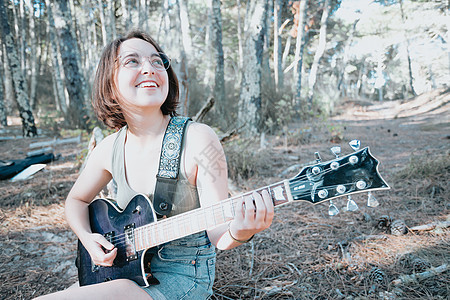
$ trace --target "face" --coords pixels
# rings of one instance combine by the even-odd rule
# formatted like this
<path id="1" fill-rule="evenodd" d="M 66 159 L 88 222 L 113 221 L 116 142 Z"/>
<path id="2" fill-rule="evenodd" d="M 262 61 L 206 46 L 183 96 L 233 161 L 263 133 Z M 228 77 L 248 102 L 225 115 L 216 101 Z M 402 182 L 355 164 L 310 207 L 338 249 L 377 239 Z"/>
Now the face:
<path id="1" fill-rule="evenodd" d="M 154 46 L 146 41 L 135 38 L 124 41 L 119 48 L 118 61 L 118 66 L 114 78 L 117 89 L 122 97 L 121 102 L 128 106 L 135 106 L 141 109 L 146 108 L 158 108 L 163 104 L 167 97 L 169 88 L 168 75 L 165 69 L 161 67 L 160 60 L 157 55 L 158 52 Z M 139 60 L 143 63 L 136 67 L 136 60 Z"/>

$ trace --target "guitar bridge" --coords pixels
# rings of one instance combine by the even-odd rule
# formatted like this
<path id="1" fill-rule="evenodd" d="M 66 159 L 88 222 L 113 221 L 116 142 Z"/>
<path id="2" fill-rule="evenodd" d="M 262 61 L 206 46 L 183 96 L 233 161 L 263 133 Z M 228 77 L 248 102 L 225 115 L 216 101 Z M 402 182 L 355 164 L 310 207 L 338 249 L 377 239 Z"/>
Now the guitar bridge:
<path id="1" fill-rule="evenodd" d="M 124 227 L 125 239 L 126 260 L 129 261 L 135 260 L 138 258 L 135 247 L 134 234 L 134 232 L 135 224 L 131 224 Z"/>

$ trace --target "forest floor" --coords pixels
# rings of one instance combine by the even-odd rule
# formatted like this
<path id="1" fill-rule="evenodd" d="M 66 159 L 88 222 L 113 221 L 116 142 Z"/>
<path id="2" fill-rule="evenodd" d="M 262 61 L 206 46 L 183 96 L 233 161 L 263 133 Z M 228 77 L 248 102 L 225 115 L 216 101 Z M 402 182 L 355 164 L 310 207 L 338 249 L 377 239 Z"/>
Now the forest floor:
<path id="1" fill-rule="evenodd" d="M 381 206 L 371 208 L 366 206 L 367 193 L 352 195 L 360 209 L 354 212 L 345 211 L 347 199 L 335 199 L 334 203 L 342 211 L 332 218 L 328 214 L 328 202 L 314 205 L 304 201 L 277 207 L 273 225 L 267 230 L 255 236 L 252 242 L 228 251 L 218 251 L 213 299 L 450 299 L 450 274 L 448 267 L 450 260 L 450 183 L 450 91 L 439 90 L 404 101 L 375 102 L 348 100 L 339 109 L 342 113 L 327 120 L 295 124 L 281 136 L 267 136 L 266 147 L 260 150 L 259 141 L 244 145 L 235 140 L 225 144 L 228 160 L 246 166 L 246 176 L 237 175 L 236 169 L 230 169 L 230 192 L 234 195 L 295 176 L 302 167 L 315 162 L 314 152 L 320 151 L 323 162 L 334 158 L 329 147 L 342 145 L 342 156 L 352 152 L 347 142 L 353 139 L 361 140 L 362 147 L 369 146 L 372 154 L 380 161 L 379 172 L 392 189 L 373 192 Z M 89 136 L 82 136 L 82 143 L 55 145 L 53 151 L 61 156 L 30 179 L 18 182 L 0 181 L 0 283 L 0 299 L 26 299 L 65 288 L 77 281 L 77 272 L 74 263 L 76 252 L 76 239 L 64 220 L 64 200 L 77 175 Z M 1 160 L 24 158 L 32 142 L 52 140 L 53 135 L 44 132 L 39 138 L 0 141 Z M 20 135 L 20 127 L 13 126 L 0 130 L 0 136 Z M 401 219 L 407 228 L 406 234 L 397 234 L 390 224 L 398 224 Z M 433 224 L 428 230 L 415 230 L 418 225 Z M 69 137 L 62 132 L 62 138 Z"/>

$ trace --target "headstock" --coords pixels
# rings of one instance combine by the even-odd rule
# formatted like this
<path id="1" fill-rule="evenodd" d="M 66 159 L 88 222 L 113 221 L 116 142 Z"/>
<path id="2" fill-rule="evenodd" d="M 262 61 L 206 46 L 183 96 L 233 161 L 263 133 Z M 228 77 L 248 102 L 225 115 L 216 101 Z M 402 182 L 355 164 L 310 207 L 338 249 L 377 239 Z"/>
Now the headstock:
<path id="1" fill-rule="evenodd" d="M 339 158 L 340 151 L 340 147 L 334 147 L 330 150 L 337 157 L 331 161 L 321 162 L 320 155 L 316 154 L 317 163 L 313 165 L 305 167 L 294 177 L 288 180 L 291 194 L 294 201 L 307 201 L 316 204 L 325 201 L 330 200 L 330 204 L 329 215 L 336 215 L 339 211 L 331 200 L 335 198 L 347 195 L 348 199 L 347 210 L 353 211 L 358 208 L 350 195 L 367 191 L 369 193 L 368 206 L 376 206 L 378 203 L 370 191 L 384 189 L 389 189 L 388 185 L 379 174 L 378 169 L 379 161 L 372 156 L 368 147 L 359 150 L 359 141 L 353 140 L 350 144 L 355 152 Z"/>

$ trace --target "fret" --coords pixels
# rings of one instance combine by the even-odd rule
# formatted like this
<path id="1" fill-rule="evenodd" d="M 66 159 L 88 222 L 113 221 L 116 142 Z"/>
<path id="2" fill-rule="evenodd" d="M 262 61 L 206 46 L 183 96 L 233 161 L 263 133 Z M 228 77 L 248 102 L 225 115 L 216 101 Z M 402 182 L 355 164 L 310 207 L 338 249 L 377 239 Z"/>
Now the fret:
<path id="1" fill-rule="evenodd" d="M 135 249 L 139 249 L 143 246 L 142 243 L 141 236 L 141 232 L 140 228 L 135 228 L 134 231 L 134 241 Z"/>
<path id="2" fill-rule="evenodd" d="M 146 227 L 142 227 L 142 236 L 143 234 L 145 248 L 151 247 L 150 246 L 151 244 L 149 235 L 148 231 Z"/>
<path id="3" fill-rule="evenodd" d="M 233 203 L 232 199 L 228 199 L 230 200 L 225 200 L 221 202 L 222 210 L 223 210 L 224 218 L 227 221 L 233 219 L 234 215 L 233 209 L 234 211 Z"/>
<path id="4" fill-rule="evenodd" d="M 207 228 L 206 218 L 204 209 L 200 210 L 199 209 L 196 213 L 197 218 L 198 222 L 200 228 L 205 229 Z"/>
<path id="5" fill-rule="evenodd" d="M 221 224 L 225 222 L 224 215 L 223 217 L 222 210 L 220 208 L 220 203 L 215 203 L 217 204 L 214 204 L 212 209 L 213 209 L 215 224 L 216 225 Z"/>
<path id="6" fill-rule="evenodd" d="M 149 230 L 150 239 L 151 237 L 152 243 L 153 245 L 157 245 L 156 231 L 156 227 L 154 222 L 153 224 L 150 224 L 153 226 L 150 226 L 148 232 Z"/>
<path id="7" fill-rule="evenodd" d="M 276 206 L 281 205 L 289 202 L 289 196 L 286 191 L 286 187 L 284 182 L 280 182 L 272 185 L 272 191 L 271 195 L 274 206 Z"/>
<path id="8" fill-rule="evenodd" d="M 195 233 L 198 228 L 198 224 L 197 219 L 195 215 L 191 213 L 190 216 L 189 220 L 190 222 L 191 229 L 190 233 Z"/>
<path id="9" fill-rule="evenodd" d="M 177 237 L 182 237 L 183 235 L 181 234 L 179 224 L 180 220 L 179 215 L 177 215 L 172 217 L 173 219 L 174 226 L 173 227 L 174 236 Z"/>

